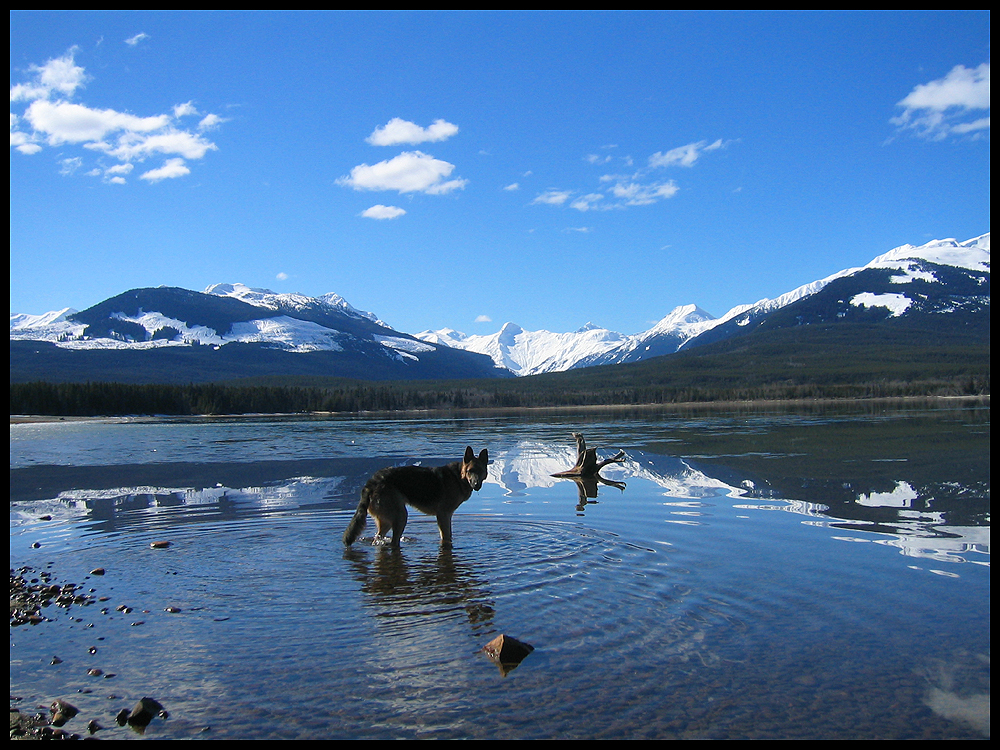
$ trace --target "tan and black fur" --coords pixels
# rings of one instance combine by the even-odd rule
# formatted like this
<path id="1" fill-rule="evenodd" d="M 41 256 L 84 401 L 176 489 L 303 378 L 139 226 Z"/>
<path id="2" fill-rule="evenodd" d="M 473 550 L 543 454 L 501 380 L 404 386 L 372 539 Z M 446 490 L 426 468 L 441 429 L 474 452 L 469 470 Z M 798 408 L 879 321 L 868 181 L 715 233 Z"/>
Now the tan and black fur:
<path id="1" fill-rule="evenodd" d="M 362 490 L 360 503 L 343 537 L 345 545 L 351 545 L 361 534 L 366 524 L 367 514 L 375 519 L 377 529 L 376 542 L 392 531 L 392 545 L 398 548 L 407 520 L 406 504 L 437 518 L 442 544 L 450 546 L 452 538 L 451 519 L 456 509 L 471 496 L 472 492 L 480 489 L 487 476 L 488 452 L 484 448 L 476 458 L 471 446 L 466 448 L 464 460 L 433 468 L 414 466 L 384 468 L 375 473 Z"/>

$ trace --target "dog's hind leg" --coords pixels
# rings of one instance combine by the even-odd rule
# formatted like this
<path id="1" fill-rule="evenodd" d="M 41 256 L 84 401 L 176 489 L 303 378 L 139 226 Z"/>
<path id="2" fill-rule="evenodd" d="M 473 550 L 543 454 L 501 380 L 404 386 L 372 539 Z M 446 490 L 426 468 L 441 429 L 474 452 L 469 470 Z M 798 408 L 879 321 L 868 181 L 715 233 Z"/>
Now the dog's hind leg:
<path id="1" fill-rule="evenodd" d="M 376 522 L 377 529 L 376 544 L 387 538 L 390 531 L 392 532 L 392 546 L 398 547 L 407 522 L 408 514 L 407 515 L 405 496 L 393 487 L 382 487 L 378 493 L 373 493 L 371 504 L 369 509 Z"/>

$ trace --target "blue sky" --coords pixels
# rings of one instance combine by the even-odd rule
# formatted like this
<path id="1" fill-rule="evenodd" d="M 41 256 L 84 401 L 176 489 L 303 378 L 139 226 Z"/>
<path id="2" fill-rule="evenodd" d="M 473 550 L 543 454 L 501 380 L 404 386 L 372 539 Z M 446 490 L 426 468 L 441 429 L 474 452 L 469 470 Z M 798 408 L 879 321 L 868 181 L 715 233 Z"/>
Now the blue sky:
<path id="1" fill-rule="evenodd" d="M 695 303 L 715 315 L 867 261 L 899 245 L 952 237 L 962 240 L 990 231 L 989 13 L 18 13 L 10 13 L 10 312 L 39 313 L 68 306 L 83 309 L 130 288 L 164 285 L 200 290 L 213 283 L 232 282 L 315 296 L 333 291 L 404 332 L 450 327 L 469 333 L 491 333 L 509 319 L 528 329 L 573 330 L 590 321 L 627 334 L 644 330 L 679 304 Z"/>

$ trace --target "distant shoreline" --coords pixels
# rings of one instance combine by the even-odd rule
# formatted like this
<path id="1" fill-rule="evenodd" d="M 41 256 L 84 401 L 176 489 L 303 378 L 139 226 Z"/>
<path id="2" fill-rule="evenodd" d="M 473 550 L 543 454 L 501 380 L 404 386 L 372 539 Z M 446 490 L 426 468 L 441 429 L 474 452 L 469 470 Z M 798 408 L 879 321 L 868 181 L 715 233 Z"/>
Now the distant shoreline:
<path id="1" fill-rule="evenodd" d="M 348 412 L 322 412 L 211 414 L 170 415 L 84 416 L 10 415 L 10 425 L 62 422 L 90 422 L 115 423 L 136 420 L 165 420 L 292 418 L 314 418 L 372 416 L 416 416 L 457 414 L 470 415 L 508 415 L 554 413 L 565 414 L 570 413 L 612 411 L 662 412 L 702 410 L 722 411 L 737 409 L 816 407 L 839 405 L 914 405 L 925 401 L 928 405 L 959 402 L 981 403 L 989 406 L 990 394 L 980 395 L 933 396 L 899 396 L 872 398 L 834 398 L 766 399 L 743 401 L 715 401 L 672 403 L 541 406 L 487 407 L 393 410 L 363 410 Z"/>

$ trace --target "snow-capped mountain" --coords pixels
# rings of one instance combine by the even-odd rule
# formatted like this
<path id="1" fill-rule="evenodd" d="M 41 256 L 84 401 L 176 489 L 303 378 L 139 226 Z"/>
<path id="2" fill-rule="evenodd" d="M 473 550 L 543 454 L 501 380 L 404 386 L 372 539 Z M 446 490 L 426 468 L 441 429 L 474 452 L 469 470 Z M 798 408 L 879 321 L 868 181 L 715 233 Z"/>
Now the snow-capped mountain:
<path id="1" fill-rule="evenodd" d="M 315 298 L 232 284 L 215 284 L 202 293 L 167 287 L 131 290 L 78 313 L 70 308 L 41 315 L 11 314 L 11 380 L 56 379 L 129 380 L 133 382 L 181 382 L 281 374 L 337 376 L 366 379 L 471 378 L 537 374 L 598 365 L 633 362 L 744 335 L 755 331 L 815 324 L 891 321 L 942 331 L 943 323 L 988 332 L 990 297 L 990 233 L 962 242 L 953 239 L 935 240 L 922 246 L 904 245 L 879 256 L 863 267 L 846 269 L 801 286 L 778 297 L 735 307 L 717 320 L 693 304 L 676 308 L 647 331 L 628 336 L 589 324 L 574 332 L 527 331 L 510 322 L 493 335 L 468 335 L 449 329 L 411 335 L 394 331 L 372 313 L 358 310 L 334 293 Z M 147 353 L 147 359 L 111 357 L 110 352 Z M 70 352 L 89 353 L 87 358 L 69 359 Z M 97 351 L 110 354 L 97 360 Z"/>
<path id="2" fill-rule="evenodd" d="M 575 332 L 565 333 L 555 333 L 543 330 L 537 331 L 526 331 L 516 324 L 507 322 L 497 333 L 490 335 L 467 335 L 451 329 L 419 332 L 416 337 L 426 342 L 440 344 L 488 355 L 498 367 L 503 367 L 521 376 L 569 369 L 582 359 L 591 356 L 597 356 L 617 347 L 627 338 L 622 334 L 598 327 L 589 323 Z"/>
<path id="3" fill-rule="evenodd" d="M 820 280 L 809 283 L 776 298 L 734 308 L 718 320 L 716 325 L 686 343 L 684 349 L 750 333 L 756 330 L 812 324 L 893 319 L 910 323 L 921 317 L 949 314 L 964 316 L 985 316 L 985 325 L 989 324 L 990 292 L 990 233 L 978 237 L 962 242 L 953 239 L 935 240 L 921 246 L 903 245 L 875 258 L 863 267 L 846 269 Z"/>
<path id="4" fill-rule="evenodd" d="M 204 324 L 198 323 L 208 310 L 196 311 L 197 293 L 161 287 L 155 290 L 138 290 L 113 298 L 115 310 L 105 310 L 111 299 L 82 313 L 70 308 L 41 315 L 11 314 L 10 333 L 12 340 L 48 341 L 67 349 L 140 349 L 201 344 L 221 346 L 231 343 L 262 343 L 297 352 L 324 350 L 343 351 L 344 329 L 357 326 L 343 326 L 343 316 L 369 322 L 389 333 L 394 333 L 374 315 L 356 309 L 335 293 L 313 298 L 298 294 L 280 294 L 239 284 L 216 284 L 207 288 L 203 294 L 239 300 L 249 306 L 238 311 L 231 306 L 222 319 Z M 400 351 L 429 351 L 425 344 L 413 340 L 398 347 Z M 390 349 L 400 336 L 384 336 Z M 134 306 L 137 302 L 151 303 L 156 307 Z M 131 294 L 135 300 L 124 299 Z"/>
<path id="5" fill-rule="evenodd" d="M 805 284 L 778 297 L 734 307 L 718 319 L 692 304 L 677 307 L 647 331 L 628 336 L 588 326 L 576 332 L 562 334 L 545 331 L 526 331 L 512 323 L 506 323 L 498 334 L 470 336 L 448 329 L 415 334 L 420 339 L 490 355 L 496 364 L 520 375 L 638 361 L 750 332 L 763 325 L 777 312 L 818 294 L 835 282 L 842 291 L 828 316 L 813 314 L 812 323 L 822 319 L 849 320 L 858 315 L 881 314 L 892 317 L 918 313 L 978 309 L 989 306 L 990 233 L 962 242 L 953 239 L 935 240 L 922 246 L 904 245 L 879 256 L 863 267 L 844 269 L 825 278 Z M 801 315 L 789 324 L 800 324 L 805 321 Z M 592 336 L 595 330 L 603 333 L 598 337 Z"/>
<path id="6" fill-rule="evenodd" d="M 39 316 L 11 315 L 11 378 L 23 381 L 39 374 L 61 379 L 59 373 L 68 369 L 77 380 L 81 366 L 91 379 L 167 382 L 283 374 L 338 376 L 373 380 L 454 377 L 491 377 L 510 374 L 496 369 L 487 357 L 427 343 L 391 329 L 372 314 L 355 309 L 336 293 L 317 298 L 250 288 L 240 284 L 216 284 L 202 293 L 167 287 L 131 290 L 81 312 L 66 310 Z M 69 352 L 88 353 L 88 358 L 70 361 Z M 97 352 L 107 352 L 109 357 L 100 358 Z"/>
<path id="7" fill-rule="evenodd" d="M 605 364 L 632 362 L 675 352 L 702 333 L 717 325 L 718 321 L 708 313 L 692 304 L 677 307 L 648 330 L 628 337 L 617 347 L 601 354 L 588 356 L 577 361 L 571 367 L 576 368 Z"/>

